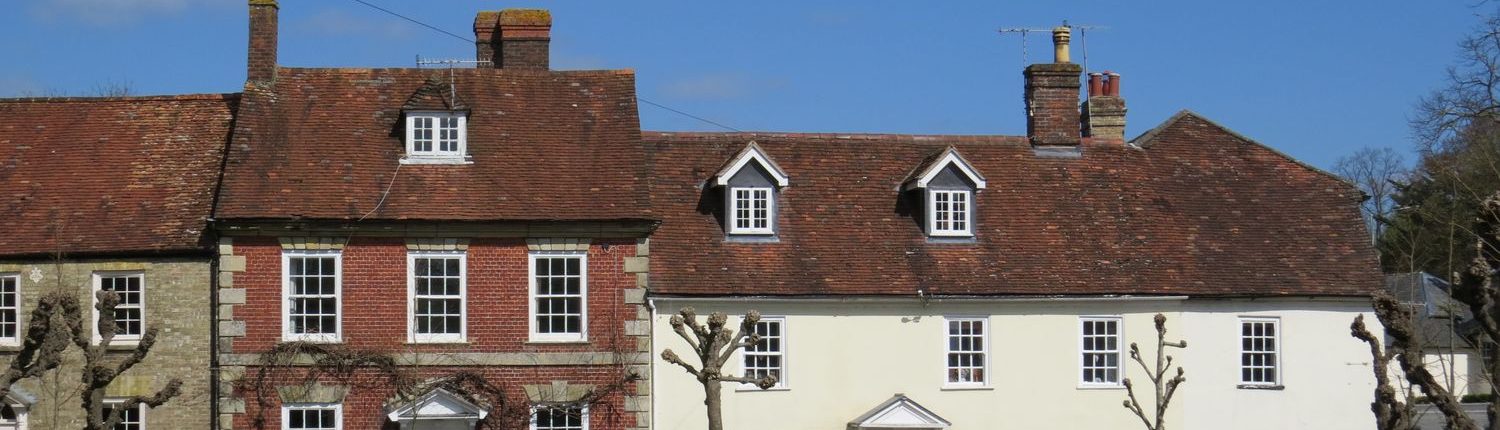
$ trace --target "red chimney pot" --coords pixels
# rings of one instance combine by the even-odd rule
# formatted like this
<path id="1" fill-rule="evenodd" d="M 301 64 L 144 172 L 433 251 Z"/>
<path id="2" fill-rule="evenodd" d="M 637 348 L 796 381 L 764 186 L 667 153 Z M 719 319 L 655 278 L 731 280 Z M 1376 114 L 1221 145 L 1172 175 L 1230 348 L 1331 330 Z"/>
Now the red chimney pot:
<path id="1" fill-rule="evenodd" d="M 1093 97 L 1103 95 L 1102 73 L 1094 72 L 1089 74 L 1088 87 L 1088 97 Z"/>

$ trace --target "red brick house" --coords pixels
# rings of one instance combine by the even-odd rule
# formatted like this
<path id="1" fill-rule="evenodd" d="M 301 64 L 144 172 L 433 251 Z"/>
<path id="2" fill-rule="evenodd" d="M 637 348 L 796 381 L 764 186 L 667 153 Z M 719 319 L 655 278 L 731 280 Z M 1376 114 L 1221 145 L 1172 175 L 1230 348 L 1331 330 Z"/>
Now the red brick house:
<path id="1" fill-rule="evenodd" d="M 290 68 L 276 65 L 276 1 L 250 1 L 250 69 L 214 215 L 219 233 L 219 365 L 223 368 L 220 423 L 224 428 L 307 429 L 425 428 L 458 429 L 530 419 L 535 429 L 629 429 L 647 427 L 636 388 L 645 386 L 648 335 L 643 304 L 647 234 L 656 227 L 641 180 L 645 175 L 631 70 L 557 71 L 548 70 L 549 13 L 536 10 L 481 11 L 474 22 L 480 57 L 494 59 L 490 67 L 455 69 Z"/>

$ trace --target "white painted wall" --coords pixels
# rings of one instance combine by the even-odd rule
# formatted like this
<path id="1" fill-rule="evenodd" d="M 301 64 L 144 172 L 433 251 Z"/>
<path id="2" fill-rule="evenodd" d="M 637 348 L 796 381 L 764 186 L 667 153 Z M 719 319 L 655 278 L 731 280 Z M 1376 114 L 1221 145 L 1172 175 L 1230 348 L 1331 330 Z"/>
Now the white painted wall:
<path id="1" fill-rule="evenodd" d="M 747 308 L 786 318 L 787 389 L 764 391 L 726 386 L 724 393 L 727 429 L 842 429 L 851 420 L 900 392 L 953 423 L 953 429 L 1134 428 L 1140 422 L 1120 404 L 1126 397 L 1124 389 L 1080 389 L 1079 316 L 1123 315 L 1125 342 L 1140 342 L 1149 361 L 1154 353 L 1152 316 L 1159 311 L 1168 316 L 1169 339 L 1188 339 L 1191 348 L 1174 352 L 1188 377 L 1171 409 L 1171 428 L 1255 429 L 1278 428 L 1365 429 L 1374 424 L 1368 410 L 1373 382 L 1364 345 L 1348 335 L 1349 321 L 1370 307 L 1366 301 L 1298 300 L 1183 300 L 1179 299 L 1080 301 L 886 302 L 715 302 L 656 299 L 653 332 L 654 355 L 668 347 L 687 357 L 686 345 L 671 329 L 667 319 L 683 306 L 693 305 L 705 319 L 712 310 L 741 315 Z M 1238 388 L 1238 316 L 1281 317 L 1285 390 L 1246 390 Z M 986 316 L 990 322 L 990 386 L 983 389 L 945 389 L 945 316 Z M 656 359 L 653 372 L 654 428 L 665 430 L 700 430 L 705 427 L 701 386 L 681 369 Z M 1126 375 L 1136 382 L 1149 409 L 1149 381 L 1127 356 Z"/>
<path id="2" fill-rule="evenodd" d="M 1487 382 L 1483 376 L 1482 359 L 1478 353 L 1467 348 L 1459 348 L 1452 351 L 1444 349 L 1441 353 L 1429 352 L 1424 357 L 1427 369 L 1458 397 L 1474 393 L 1485 393 L 1489 391 Z M 1389 376 L 1398 389 L 1405 389 L 1407 385 L 1398 362 L 1393 359 L 1389 366 Z M 1412 395 L 1421 396 L 1420 390 L 1412 389 Z"/>

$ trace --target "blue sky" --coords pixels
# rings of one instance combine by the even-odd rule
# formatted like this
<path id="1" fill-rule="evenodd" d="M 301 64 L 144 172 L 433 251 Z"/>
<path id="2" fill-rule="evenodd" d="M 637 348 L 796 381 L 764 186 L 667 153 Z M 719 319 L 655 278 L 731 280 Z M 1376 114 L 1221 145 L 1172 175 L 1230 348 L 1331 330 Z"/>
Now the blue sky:
<path id="1" fill-rule="evenodd" d="M 745 130 L 981 134 L 1024 134 L 1020 39 L 996 33 L 999 27 L 1051 27 L 1063 21 L 1109 27 L 1088 33 L 1089 66 L 1121 72 L 1129 110 L 1129 137 L 1145 131 L 1179 110 L 1190 109 L 1314 165 L 1328 167 L 1340 156 L 1366 146 L 1387 146 L 1411 153 L 1407 119 L 1414 101 L 1438 86 L 1456 53 L 1455 43 L 1488 11 L 1465 1 L 1314 2 L 1294 0 L 1242 1 L 1014 1 L 854 2 L 759 1 L 751 2 L 366 0 L 457 34 L 471 36 L 475 10 L 541 6 L 554 10 L 553 66 L 558 69 L 635 68 L 641 97 Z M 246 0 L 14 0 L 0 20 L 0 96 L 59 94 L 85 95 L 102 84 L 128 83 L 137 94 L 236 92 L 245 78 Z M 291 66 L 410 67 L 416 57 L 473 57 L 472 44 L 394 18 L 349 0 L 282 0 L 280 63 Z M 716 130 L 713 126 L 642 104 L 642 127 L 655 130 Z M 1045 34 L 1029 38 L 1032 63 L 1051 58 Z"/>

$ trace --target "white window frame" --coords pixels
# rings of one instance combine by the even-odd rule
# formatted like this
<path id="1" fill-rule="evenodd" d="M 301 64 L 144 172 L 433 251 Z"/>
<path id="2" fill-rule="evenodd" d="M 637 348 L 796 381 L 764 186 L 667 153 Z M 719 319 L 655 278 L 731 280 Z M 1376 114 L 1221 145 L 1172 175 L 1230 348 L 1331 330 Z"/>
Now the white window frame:
<path id="1" fill-rule="evenodd" d="M 974 198 L 975 194 L 972 190 L 936 189 L 927 189 L 926 215 L 929 234 L 936 237 L 973 237 L 974 221 Z M 950 195 L 950 204 L 952 195 L 963 195 L 965 207 L 963 211 L 965 218 L 963 229 L 939 229 L 937 217 L 937 200 L 939 194 Z M 950 227 L 954 222 L 949 220 Z"/>
<path id="2" fill-rule="evenodd" d="M 575 407 L 570 405 L 533 405 L 531 408 L 530 421 L 529 426 L 530 430 L 543 430 L 538 427 L 537 417 L 540 410 L 559 407 Z M 580 411 L 580 416 L 582 425 L 580 430 L 589 430 L 590 426 L 590 414 L 588 405 L 578 405 L 576 406 Z"/>
<path id="3" fill-rule="evenodd" d="M 1284 380 L 1281 337 L 1282 329 L 1279 317 L 1249 316 L 1239 318 L 1238 333 L 1239 353 L 1236 358 L 1239 365 L 1235 367 L 1239 370 L 1239 384 L 1243 386 L 1270 387 L 1282 386 Z M 1270 351 L 1275 363 L 1268 367 L 1274 371 L 1275 377 L 1270 381 L 1247 381 L 1244 374 L 1247 367 L 1244 363 L 1244 356 L 1251 353 L 1264 354 L 1264 351 L 1249 351 L 1245 349 L 1244 342 L 1246 338 L 1243 331 L 1245 324 L 1270 324 L 1274 329 L 1273 335 L 1269 337 L 1272 342 L 1273 351 Z M 1256 368 L 1268 368 L 1265 366 L 1252 366 Z"/>
<path id="4" fill-rule="evenodd" d="M 412 111 L 405 113 L 405 156 L 400 162 L 410 164 L 449 164 L 464 163 L 467 159 L 467 114 L 459 111 Z M 446 118 L 457 118 L 457 151 L 441 151 L 441 121 Z M 429 151 L 416 151 L 416 121 L 420 118 L 429 118 L 433 120 L 431 144 L 433 149 Z"/>
<path id="5" fill-rule="evenodd" d="M 728 195 L 730 201 L 729 208 L 728 221 L 730 234 L 774 234 L 776 210 L 776 191 L 771 187 L 752 186 L 740 187 L 730 186 Z M 751 227 L 739 227 L 738 222 L 742 219 L 738 216 L 740 210 L 738 193 L 742 191 L 749 193 L 750 199 L 746 201 L 754 203 L 756 193 L 761 192 L 765 193 L 766 208 L 765 227 L 761 228 L 753 227 L 757 220 L 754 216 L 755 207 L 743 208 L 752 215 L 747 219 Z"/>
<path id="6" fill-rule="evenodd" d="M 344 302 L 342 280 L 344 273 L 342 266 L 342 251 L 334 251 L 282 250 L 281 259 L 281 279 L 282 285 L 281 304 L 281 314 L 282 336 L 283 341 L 298 341 L 322 343 L 338 343 L 342 341 L 343 327 L 342 320 L 345 315 L 343 311 Z M 335 274 L 334 279 L 335 290 L 334 294 L 335 304 L 334 333 L 293 333 L 291 319 L 292 285 L 290 271 L 290 261 L 294 258 L 333 258 Z"/>
<path id="7" fill-rule="evenodd" d="M 989 317 L 959 316 L 945 316 L 941 325 L 943 346 L 942 363 L 943 389 L 960 389 L 989 388 L 992 380 L 990 361 L 991 357 L 990 350 L 992 332 Z M 983 374 L 982 381 L 974 382 L 951 382 L 948 375 L 951 368 L 949 364 L 949 355 L 955 353 L 973 353 L 975 352 L 982 354 L 983 362 L 980 368 Z M 950 339 L 950 324 L 956 322 L 980 322 L 983 333 L 979 336 L 981 341 L 981 348 L 977 351 L 965 351 L 952 349 Z"/>
<path id="8" fill-rule="evenodd" d="M 281 423 L 280 428 L 284 430 L 297 430 L 290 427 L 290 414 L 292 410 L 325 409 L 330 409 L 334 411 L 335 421 L 335 429 L 340 430 L 344 429 L 343 422 L 343 408 L 341 403 L 286 403 L 281 405 Z"/>
<path id="9" fill-rule="evenodd" d="M 1078 338 L 1078 352 L 1075 358 L 1079 365 L 1077 374 L 1079 388 L 1123 388 L 1123 379 L 1125 378 L 1124 331 L 1123 316 L 1081 316 L 1076 331 Z M 1087 324 L 1095 322 L 1113 322 L 1115 326 L 1115 345 L 1114 354 L 1116 359 L 1114 368 L 1116 372 L 1116 380 L 1112 382 L 1099 382 L 1087 381 L 1083 375 L 1083 371 L 1091 367 L 1085 363 L 1085 354 L 1092 354 L 1107 353 L 1111 351 L 1097 349 L 1091 350 L 1086 348 L 1085 341 L 1087 337 L 1084 333 L 1084 329 Z M 1094 337 L 1102 337 L 1109 336 L 1095 334 Z"/>
<path id="10" fill-rule="evenodd" d="M 746 359 L 750 356 L 780 356 L 779 376 L 775 385 L 767 390 L 781 390 L 788 389 L 788 344 L 787 319 L 782 316 L 763 316 L 759 323 L 775 323 L 780 324 L 779 341 L 780 349 L 775 352 L 752 352 L 745 348 L 740 351 L 741 355 L 739 361 L 741 375 L 748 377 L 749 368 L 746 364 Z M 739 384 L 738 389 L 742 391 L 762 391 L 759 387 L 748 383 Z"/>
<path id="11" fill-rule="evenodd" d="M 0 337 L 0 346 L 19 346 L 23 328 L 21 302 L 22 298 L 21 291 L 21 279 L 19 274 L 0 274 L 0 284 L 7 282 L 13 283 L 13 291 L 9 293 L 0 292 L 0 312 L 14 312 L 15 318 L 15 335 L 8 337 Z M 3 306 L 3 294 L 14 294 L 13 306 Z"/>
<path id="12" fill-rule="evenodd" d="M 587 342 L 588 336 L 588 318 L 589 314 L 588 299 L 588 253 L 583 251 L 538 251 L 529 253 L 528 260 L 528 313 L 529 341 L 541 343 L 551 342 L 560 343 L 576 343 Z M 536 261 L 540 258 L 579 258 L 580 274 L 580 329 L 578 333 L 538 333 L 537 314 L 537 286 Z"/>
<path id="13" fill-rule="evenodd" d="M 143 271 L 136 270 L 132 271 L 97 271 L 92 274 L 91 306 L 92 310 L 92 336 L 94 343 L 101 342 L 102 338 L 98 330 L 99 314 L 98 307 L 98 294 L 102 289 L 102 278 L 136 277 L 140 279 L 140 302 L 137 307 L 141 314 L 141 333 L 134 335 L 116 334 L 111 341 L 111 345 L 130 345 L 138 343 L 147 330 L 147 324 L 149 320 L 147 316 L 147 295 L 148 287 Z"/>
<path id="14" fill-rule="evenodd" d="M 407 253 L 407 279 L 408 292 L 407 311 L 408 343 L 461 343 L 466 342 L 467 334 L 468 311 L 467 306 L 467 279 L 468 275 L 467 256 L 466 251 L 415 251 Z M 416 289 L 416 282 L 415 263 L 417 259 L 457 259 L 459 263 L 459 291 L 458 296 L 460 309 L 459 313 L 460 327 L 459 333 L 428 334 L 417 333 L 416 314 L 416 302 L 419 298 Z M 452 298 L 445 295 L 440 296 L 434 295 L 422 297 L 441 298 Z"/>
<path id="15" fill-rule="evenodd" d="M 138 425 L 141 430 L 146 430 L 149 428 L 148 423 L 148 406 L 143 402 L 136 406 L 140 420 Z M 125 399 L 105 399 L 105 406 L 112 409 L 112 408 L 125 402 Z"/>

